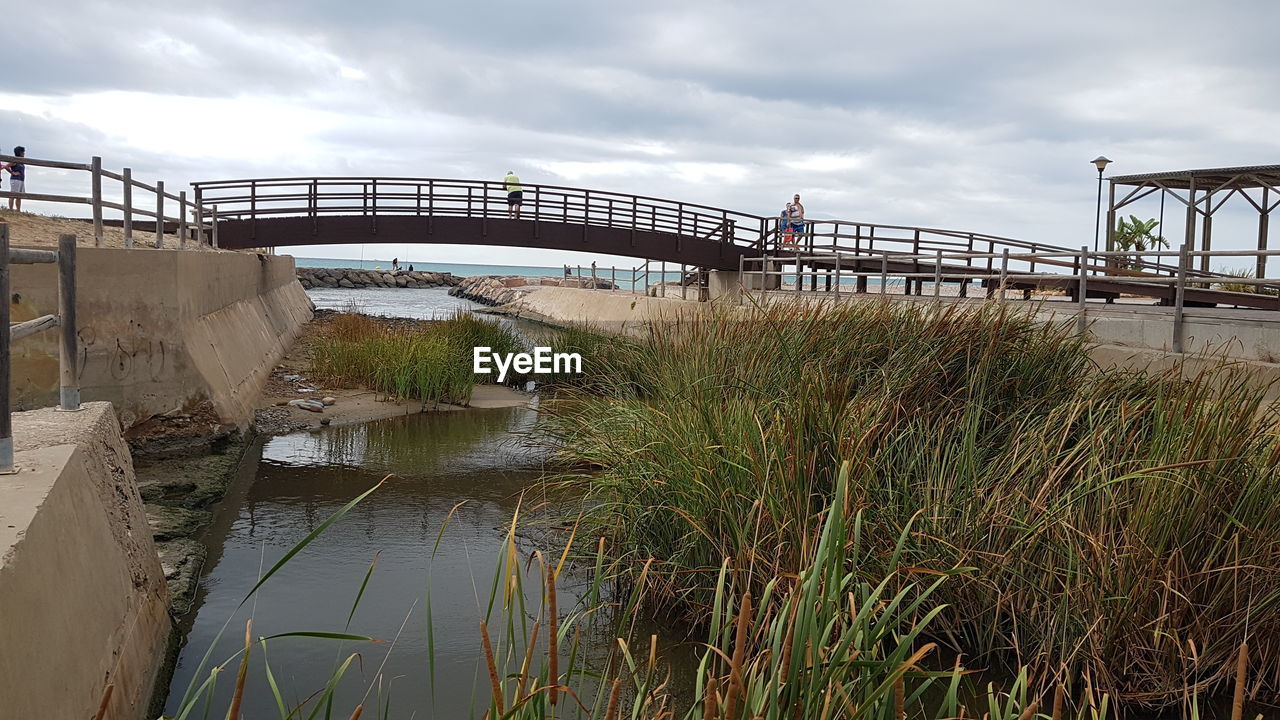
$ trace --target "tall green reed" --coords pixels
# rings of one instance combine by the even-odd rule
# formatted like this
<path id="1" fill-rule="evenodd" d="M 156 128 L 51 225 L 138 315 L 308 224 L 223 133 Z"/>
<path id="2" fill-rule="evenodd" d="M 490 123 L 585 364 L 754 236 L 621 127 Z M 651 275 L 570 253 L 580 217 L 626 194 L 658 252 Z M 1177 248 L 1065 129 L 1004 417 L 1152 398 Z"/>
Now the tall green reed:
<path id="1" fill-rule="evenodd" d="M 523 342 L 514 332 L 496 323 L 478 318 L 470 314 L 458 313 L 445 320 L 426 324 L 411 330 L 391 328 L 365 316 L 344 314 L 334 317 L 312 346 L 314 375 L 327 382 L 366 386 L 395 397 L 442 403 L 467 404 L 477 381 L 489 380 L 488 376 L 476 376 L 473 372 L 473 347 L 490 346 L 495 353 L 523 352 Z"/>
<path id="2" fill-rule="evenodd" d="M 828 309 L 783 306 L 739 316 L 703 317 L 600 350 L 589 376 L 550 407 L 544 425 L 565 460 L 589 469 L 574 476 L 597 494 L 599 523 L 635 563 L 658 557 L 651 570 L 658 603 L 706 623 L 713 613 L 716 578 L 726 557 L 738 586 L 759 594 L 779 577 L 794 576 L 812 551 L 818 519 L 835 494 L 835 471 L 845 459 L 855 464 L 851 499 L 865 515 L 864 542 L 873 553 L 856 571 L 879 578 L 903 528 L 914 528 L 902 550 L 904 561 L 931 573 L 976 568 L 937 589 L 935 599 L 949 605 L 930 627 L 933 636 L 984 660 L 1029 666 L 1043 679 L 1062 668 L 1129 702 L 1163 704 L 1228 685 L 1237 648 L 1250 640 L 1253 692 L 1276 693 L 1280 685 L 1280 497 L 1279 444 L 1263 394 L 1239 368 L 1226 367 L 1192 377 L 1096 370 L 1077 335 L 994 306 L 971 310 L 864 304 Z"/>

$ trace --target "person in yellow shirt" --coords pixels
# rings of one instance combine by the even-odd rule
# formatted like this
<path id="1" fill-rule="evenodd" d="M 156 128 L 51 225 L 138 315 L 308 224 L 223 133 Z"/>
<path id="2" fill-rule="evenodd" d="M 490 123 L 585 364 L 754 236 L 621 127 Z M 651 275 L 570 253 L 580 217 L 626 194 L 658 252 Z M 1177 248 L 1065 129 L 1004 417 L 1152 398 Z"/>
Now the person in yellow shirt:
<path id="1" fill-rule="evenodd" d="M 504 179 L 505 188 L 508 194 L 508 198 L 509 218 L 518 220 L 522 202 L 522 188 L 519 178 L 515 175 L 514 171 L 509 171 Z"/>

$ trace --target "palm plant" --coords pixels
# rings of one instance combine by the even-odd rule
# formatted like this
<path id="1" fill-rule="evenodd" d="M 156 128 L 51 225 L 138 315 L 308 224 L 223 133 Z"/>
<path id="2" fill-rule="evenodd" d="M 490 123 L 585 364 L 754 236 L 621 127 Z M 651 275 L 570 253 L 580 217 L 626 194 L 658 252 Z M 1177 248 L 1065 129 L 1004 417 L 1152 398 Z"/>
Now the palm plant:
<path id="1" fill-rule="evenodd" d="M 1168 247 L 1168 243 L 1163 236 L 1152 234 L 1160 222 L 1154 218 L 1143 220 L 1130 214 L 1129 218 L 1120 218 L 1115 229 L 1114 238 L 1114 246 L 1116 250 L 1135 253 L 1132 260 L 1126 258 L 1122 262 L 1125 267 L 1137 270 L 1143 268 L 1142 253 Z"/>

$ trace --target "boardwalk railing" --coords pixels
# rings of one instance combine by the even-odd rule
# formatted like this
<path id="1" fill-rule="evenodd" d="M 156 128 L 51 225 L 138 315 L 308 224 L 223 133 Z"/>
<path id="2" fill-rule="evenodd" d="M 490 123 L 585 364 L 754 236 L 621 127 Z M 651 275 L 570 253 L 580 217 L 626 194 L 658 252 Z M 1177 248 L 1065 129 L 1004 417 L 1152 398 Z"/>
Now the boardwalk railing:
<path id="1" fill-rule="evenodd" d="M 684 264 L 677 265 L 672 262 L 670 271 L 666 262 L 646 261 L 642 264 L 634 267 L 605 267 L 564 265 L 564 276 L 576 279 L 578 286 L 589 289 L 615 291 L 625 289 L 629 292 L 642 292 L 647 295 L 652 286 L 668 287 L 673 283 L 679 286 L 681 299 L 688 299 L 691 291 L 694 299 L 699 299 L 703 288 L 707 286 L 707 274 L 705 270 Z"/>
<path id="2" fill-rule="evenodd" d="M 930 253 L 903 253 L 882 249 L 855 253 L 833 252 L 805 255 L 797 253 L 742 259 L 742 285 L 744 295 L 756 289 L 802 293 L 807 278 L 810 292 L 821 291 L 832 296 L 893 293 L 922 295 L 927 284 L 934 299 L 941 300 L 944 286 L 953 285 L 962 298 L 971 283 L 981 283 L 988 296 L 1004 303 L 1009 289 L 1019 290 L 1029 299 L 1032 288 L 1064 290 L 1078 306 L 1076 321 L 1082 334 L 1087 326 L 1087 300 L 1090 294 L 1107 296 L 1108 303 L 1120 294 L 1154 298 L 1174 308 L 1172 350 L 1183 351 L 1183 310 L 1188 305 L 1220 304 L 1280 310 L 1280 277 L 1254 277 L 1193 271 L 1194 260 L 1241 257 L 1254 259 L 1263 268 L 1268 257 L 1280 255 L 1280 250 L 1236 250 L 1190 251 L 1184 246 L 1177 251 L 1143 252 L 1140 259 L 1131 252 L 1091 252 L 1087 246 L 1079 250 L 1012 253 L 1006 248 L 997 253 L 934 250 Z M 1069 272 L 1034 272 L 1035 265 L 1070 268 Z M 873 280 L 878 285 L 875 292 L 869 291 Z M 783 289 L 789 280 L 794 280 L 789 289 Z M 1027 269 L 1011 267 L 1017 262 Z"/>
<path id="3" fill-rule="evenodd" d="M 920 227 L 876 224 L 841 220 L 805 220 L 803 232 L 788 231 L 782 218 L 771 218 L 766 230 L 763 245 L 772 257 L 796 254 L 835 253 L 876 256 L 886 252 L 899 256 L 922 255 L 932 256 L 939 251 L 971 268 L 992 271 L 1003 250 L 1009 250 L 1016 265 L 1023 262 L 1027 272 L 1035 272 L 1036 266 L 1069 267 L 1048 254 L 1075 252 L 1071 248 L 982 233 Z M 1137 269 L 1173 276 L 1178 270 L 1176 263 L 1160 262 L 1161 257 L 1176 256 L 1177 252 L 1111 253 L 1116 269 Z M 1187 269 L 1192 276 L 1223 277 L 1222 273 Z"/>
<path id="4" fill-rule="evenodd" d="M 317 217 L 327 215 L 462 217 L 501 219 L 509 217 L 506 186 L 503 182 L 436 178 L 371 177 L 329 177 L 321 178 L 280 178 L 193 182 L 196 204 L 216 207 L 219 218 L 245 220 L 274 217 Z M 557 222 L 673 234 L 758 248 L 767 226 L 767 218 L 699 204 L 581 188 L 541 184 L 522 184 L 523 195 L 519 219 L 537 222 Z"/>
<path id="5" fill-rule="evenodd" d="M 76 236 L 69 234 L 60 235 L 58 251 L 10 249 L 9 225 L 0 222 L 0 298 L 5 299 L 0 304 L 0 474 L 15 473 L 10 396 L 11 382 L 10 342 L 60 326 L 60 411 L 76 411 L 80 409 L 80 391 L 76 370 L 77 350 L 76 297 Z M 10 263 L 28 264 L 39 263 L 54 263 L 58 264 L 59 310 L 57 315 L 47 315 L 20 323 L 10 324 Z"/>
<path id="6" fill-rule="evenodd" d="M 197 202 L 189 202 L 186 190 L 175 193 L 166 190 L 164 181 L 158 181 L 153 185 L 134 179 L 130 167 L 117 172 L 103 168 L 101 157 L 94 156 L 88 163 L 79 163 L 0 155 L 0 163 L 26 165 L 30 176 L 30 167 L 38 167 L 85 172 L 89 180 L 89 191 L 83 195 L 69 195 L 0 191 L 0 198 L 16 198 L 27 201 L 89 206 L 92 215 L 94 246 L 103 247 L 104 210 L 120 211 L 125 248 L 130 248 L 145 235 L 135 232 L 135 219 L 150 218 L 153 241 L 154 247 L 163 247 L 166 226 L 171 224 L 176 235 L 178 247 L 185 247 L 187 242 L 203 243 L 216 234 L 216 210 L 211 207 L 203 207 Z M 112 182 L 119 183 L 120 202 L 106 199 L 103 184 Z M 208 217 L 211 223 L 203 222 Z"/>

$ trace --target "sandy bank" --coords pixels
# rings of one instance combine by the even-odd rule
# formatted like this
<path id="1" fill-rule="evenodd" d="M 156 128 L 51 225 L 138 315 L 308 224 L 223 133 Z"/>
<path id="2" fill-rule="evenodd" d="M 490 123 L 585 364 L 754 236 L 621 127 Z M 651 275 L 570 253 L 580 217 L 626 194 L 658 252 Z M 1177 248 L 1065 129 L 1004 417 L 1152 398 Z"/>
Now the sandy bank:
<path id="1" fill-rule="evenodd" d="M 9 224 L 11 245 L 17 247 L 46 248 L 57 248 L 59 234 L 75 234 L 79 246 L 94 246 L 95 242 L 92 222 L 87 220 L 4 210 L 0 210 L 0 221 Z M 123 228 L 103 225 L 103 247 L 125 248 Z M 155 248 L 155 231 L 142 231 L 135 228 L 133 234 L 133 248 Z M 217 249 L 188 240 L 184 249 L 192 251 L 221 252 L 237 252 Z M 180 246 L 176 234 L 165 234 L 163 242 L 165 249 L 176 249 Z"/>

